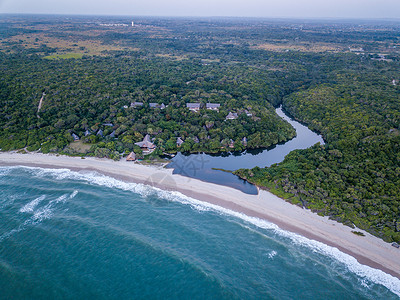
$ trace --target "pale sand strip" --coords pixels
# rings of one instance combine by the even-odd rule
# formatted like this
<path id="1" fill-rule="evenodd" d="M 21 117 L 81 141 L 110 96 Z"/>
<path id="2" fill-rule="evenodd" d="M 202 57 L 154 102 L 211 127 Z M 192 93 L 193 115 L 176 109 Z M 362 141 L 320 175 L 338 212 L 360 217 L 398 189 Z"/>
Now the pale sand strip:
<path id="1" fill-rule="evenodd" d="M 393 247 L 389 244 L 361 230 L 367 236 L 361 237 L 353 234 L 351 228 L 290 204 L 266 191 L 260 191 L 259 195 L 249 195 L 232 188 L 205 182 L 179 175 L 172 175 L 172 170 L 159 167 L 151 167 L 124 161 L 117 162 L 105 159 L 91 158 L 82 159 L 75 157 L 35 154 L 0 153 L 0 165 L 19 165 L 36 166 L 52 168 L 65 168 L 78 171 L 85 170 L 94 170 L 126 181 L 151 184 L 162 189 L 178 191 L 193 198 L 221 206 L 253 217 L 257 217 L 272 222 L 281 228 L 324 243 L 337 248 L 354 257 L 361 263 L 384 271 L 400 279 L 400 250 Z"/>

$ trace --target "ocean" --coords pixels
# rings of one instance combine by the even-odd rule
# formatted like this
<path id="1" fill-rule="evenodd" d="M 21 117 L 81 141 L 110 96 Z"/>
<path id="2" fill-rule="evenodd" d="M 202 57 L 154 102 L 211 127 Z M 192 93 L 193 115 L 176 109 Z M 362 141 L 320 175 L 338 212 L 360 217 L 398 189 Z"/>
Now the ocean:
<path id="1" fill-rule="evenodd" d="M 168 192 L 146 185 L 123 182 L 94 172 L 76 172 L 65 169 L 49 169 L 25 167 L 0 167 L 0 299 L 400 299 L 400 280 L 383 272 L 360 264 L 352 257 L 326 245 L 280 229 L 274 224 L 189 198 L 177 192 Z"/>

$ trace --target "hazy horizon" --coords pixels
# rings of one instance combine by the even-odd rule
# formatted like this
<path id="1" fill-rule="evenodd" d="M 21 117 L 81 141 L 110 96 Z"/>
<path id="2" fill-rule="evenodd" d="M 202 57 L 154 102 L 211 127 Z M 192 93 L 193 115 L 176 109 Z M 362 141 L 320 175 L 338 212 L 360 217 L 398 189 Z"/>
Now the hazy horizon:
<path id="1" fill-rule="evenodd" d="M 274 1 L 250 0 L 245 2 L 238 0 L 194 0 L 190 2 L 179 0 L 162 1 L 158 0 L 139 1 L 123 0 L 115 0 L 111 3 L 104 0 L 71 0 L 67 2 L 57 3 L 51 0 L 0 0 L 0 13 L 19 14 L 50 14 L 73 15 L 141 16 L 168 17 L 241 17 L 264 18 L 305 19 L 399 19 L 400 1 L 396 0 L 328 0 L 324 1 L 310 0 L 281 0 L 278 4 Z"/>
<path id="2" fill-rule="evenodd" d="M 0 12 L 0 15 L 5 15 L 16 16 L 20 15 L 45 16 L 57 16 L 96 17 L 117 17 L 126 18 L 130 17 L 135 18 L 170 18 L 205 19 L 244 19 L 277 20 L 290 20 L 297 21 L 295 20 L 303 21 L 301 20 L 308 21 L 306 20 L 315 21 L 382 21 L 389 21 L 400 22 L 400 17 L 397 18 L 393 17 L 391 18 L 375 17 L 295 17 L 297 16 L 291 17 L 267 16 L 263 17 L 255 16 L 217 16 L 219 15 L 211 16 L 201 15 L 197 16 L 185 15 L 144 15 L 136 14 L 138 15 L 128 14 L 105 14 L 97 13 L 99 14 L 79 13 L 34 13 L 26 12 L 28 13 L 8 12 Z"/>

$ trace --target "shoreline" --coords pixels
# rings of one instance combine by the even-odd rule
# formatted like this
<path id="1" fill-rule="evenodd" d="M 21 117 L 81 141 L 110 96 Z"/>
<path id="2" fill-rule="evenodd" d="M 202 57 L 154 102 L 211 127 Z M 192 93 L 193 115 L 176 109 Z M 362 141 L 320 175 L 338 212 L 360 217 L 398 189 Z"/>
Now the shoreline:
<path id="1" fill-rule="evenodd" d="M 353 257 L 360 263 L 382 271 L 400 279 L 400 250 L 393 247 L 388 243 L 360 229 L 353 229 L 342 224 L 293 205 L 265 190 L 259 190 L 259 195 L 250 195 L 229 187 L 206 182 L 176 174 L 172 174 L 173 169 L 166 169 L 162 167 L 140 165 L 136 163 L 88 157 L 84 159 L 58 155 L 33 153 L 21 154 L 10 152 L 0 152 L 0 166 L 24 166 L 69 169 L 75 171 L 95 171 L 108 176 L 128 182 L 147 184 L 168 191 L 177 191 L 189 197 L 253 217 L 259 218 L 275 224 L 280 228 L 336 248 Z M 352 233 L 352 229 L 363 232 L 366 236 L 358 236 Z"/>

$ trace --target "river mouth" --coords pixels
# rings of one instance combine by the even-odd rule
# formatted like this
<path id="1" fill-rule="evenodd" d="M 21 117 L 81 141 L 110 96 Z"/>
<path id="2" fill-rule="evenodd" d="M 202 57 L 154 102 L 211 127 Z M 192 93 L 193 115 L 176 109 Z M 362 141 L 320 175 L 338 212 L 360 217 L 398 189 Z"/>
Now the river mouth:
<path id="1" fill-rule="evenodd" d="M 322 137 L 298 122 L 292 119 L 280 107 L 275 110 L 279 116 L 291 124 L 296 130 L 297 136 L 283 144 L 279 144 L 267 149 L 261 149 L 249 150 L 242 152 L 237 152 L 217 154 L 207 154 L 203 153 L 189 154 L 178 153 L 166 167 L 174 169 L 172 174 L 179 174 L 184 176 L 231 187 L 239 190 L 245 193 L 255 195 L 259 193 L 257 187 L 238 177 L 226 171 L 232 171 L 243 168 L 251 169 L 257 166 L 261 168 L 270 166 L 273 164 L 283 161 L 284 157 L 292 151 L 298 149 L 305 149 L 310 147 L 317 143 L 325 144 Z"/>

